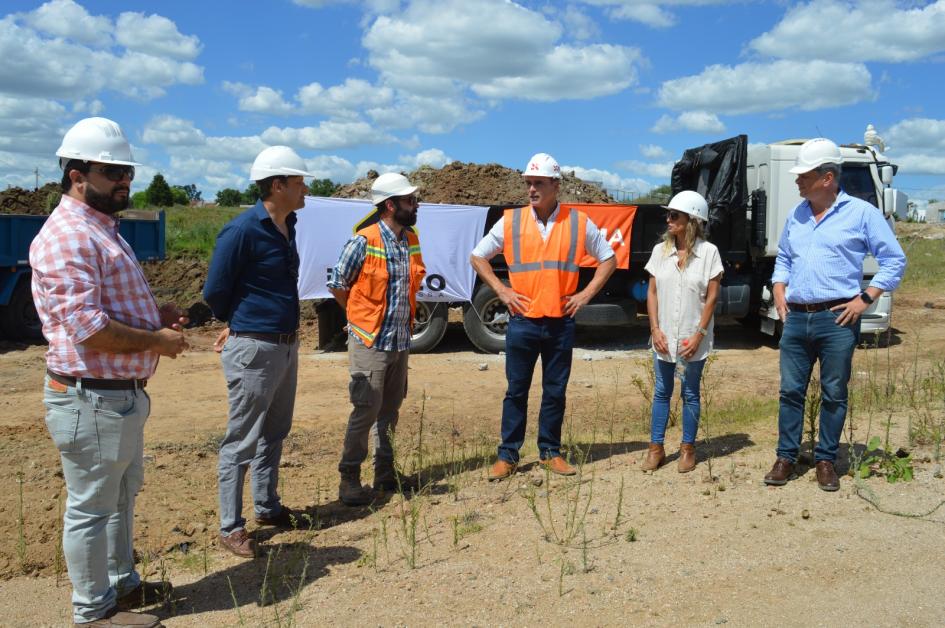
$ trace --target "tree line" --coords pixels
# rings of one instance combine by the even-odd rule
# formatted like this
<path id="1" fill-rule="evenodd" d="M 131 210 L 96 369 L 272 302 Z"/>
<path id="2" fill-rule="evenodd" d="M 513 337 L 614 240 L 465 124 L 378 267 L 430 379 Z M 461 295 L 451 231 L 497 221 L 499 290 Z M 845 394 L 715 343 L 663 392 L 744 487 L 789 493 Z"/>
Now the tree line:
<path id="1" fill-rule="evenodd" d="M 139 209 L 150 207 L 169 207 L 177 205 L 186 205 L 203 200 L 202 193 L 195 184 L 179 185 L 169 185 L 162 173 L 157 173 L 145 190 L 134 193 L 131 198 L 132 206 Z M 216 204 L 225 207 L 231 207 L 254 204 L 260 197 L 260 192 L 258 186 L 252 182 L 246 189 L 242 191 L 232 188 L 226 188 L 219 190 L 216 194 Z M 309 186 L 309 191 L 312 196 L 330 196 L 339 186 L 329 179 L 314 179 Z"/>

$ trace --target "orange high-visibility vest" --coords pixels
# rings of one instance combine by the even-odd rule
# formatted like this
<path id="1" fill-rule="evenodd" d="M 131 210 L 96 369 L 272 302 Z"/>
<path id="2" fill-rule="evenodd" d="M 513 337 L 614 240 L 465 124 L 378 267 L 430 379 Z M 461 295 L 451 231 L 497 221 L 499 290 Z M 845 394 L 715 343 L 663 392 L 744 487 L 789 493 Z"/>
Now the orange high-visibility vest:
<path id="1" fill-rule="evenodd" d="M 587 215 L 580 211 L 561 207 L 546 241 L 542 239 L 531 206 L 504 211 L 504 244 L 503 253 L 509 269 L 509 277 L 512 289 L 530 298 L 530 307 L 523 315 L 530 318 L 564 316 L 565 297 L 577 292 L 579 273 L 578 261 L 584 258 Z"/>
<path id="2" fill-rule="evenodd" d="M 366 238 L 367 242 L 365 259 L 359 275 L 348 296 L 346 313 L 350 329 L 360 338 L 367 347 L 373 346 L 377 334 L 380 330 L 387 304 L 386 298 L 389 275 L 387 268 L 387 257 L 379 224 L 375 223 L 357 232 L 357 234 Z M 418 237 L 412 230 L 405 230 L 409 248 L 409 297 L 412 327 L 416 309 L 416 295 L 426 271 L 421 255 Z"/>

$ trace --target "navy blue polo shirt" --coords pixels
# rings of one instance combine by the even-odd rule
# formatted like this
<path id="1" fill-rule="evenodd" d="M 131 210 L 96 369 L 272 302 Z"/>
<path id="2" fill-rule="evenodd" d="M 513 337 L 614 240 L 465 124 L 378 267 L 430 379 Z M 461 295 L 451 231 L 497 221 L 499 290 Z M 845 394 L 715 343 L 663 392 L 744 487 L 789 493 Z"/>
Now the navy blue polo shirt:
<path id="1" fill-rule="evenodd" d="M 296 214 L 292 212 L 286 218 L 288 240 L 276 227 L 260 200 L 257 203 L 225 225 L 218 235 L 203 292 L 204 298 L 217 319 L 228 322 L 231 330 L 238 332 L 273 333 L 294 333 L 299 327 L 299 301 L 297 284 L 299 260 L 295 239 Z"/>

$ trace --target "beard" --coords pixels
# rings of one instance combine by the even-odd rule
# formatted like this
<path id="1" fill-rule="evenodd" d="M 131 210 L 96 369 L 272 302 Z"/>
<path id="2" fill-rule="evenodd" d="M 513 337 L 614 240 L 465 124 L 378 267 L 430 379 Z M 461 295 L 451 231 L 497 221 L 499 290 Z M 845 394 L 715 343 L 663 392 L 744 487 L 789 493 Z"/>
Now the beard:
<path id="1" fill-rule="evenodd" d="M 412 209 L 406 209 L 402 208 L 398 205 L 396 210 L 393 215 L 394 221 L 405 227 L 411 227 L 415 225 L 417 221 L 417 212 Z"/>
<path id="2" fill-rule="evenodd" d="M 85 192 L 85 200 L 88 205 L 94 209 L 110 216 L 125 209 L 129 206 L 130 198 L 130 190 L 125 187 L 116 187 L 112 189 L 111 193 L 103 193 L 94 188 L 91 184 L 87 184 Z M 126 191 L 124 198 L 119 198 L 117 195 L 119 191 Z"/>

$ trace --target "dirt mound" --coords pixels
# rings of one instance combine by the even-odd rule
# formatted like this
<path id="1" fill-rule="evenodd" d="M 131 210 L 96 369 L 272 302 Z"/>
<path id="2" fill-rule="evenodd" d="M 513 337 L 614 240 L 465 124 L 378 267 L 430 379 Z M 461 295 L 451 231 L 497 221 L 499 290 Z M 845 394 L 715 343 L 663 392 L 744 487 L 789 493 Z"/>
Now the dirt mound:
<path id="1" fill-rule="evenodd" d="M 458 204 L 491 205 L 526 203 L 526 190 L 522 180 L 522 172 L 496 164 L 482 164 L 453 162 L 439 169 L 426 166 L 405 174 L 411 182 L 419 187 L 419 193 L 424 202 Z M 564 172 L 559 195 L 560 200 L 570 202 L 597 203 L 613 203 L 614 199 L 598 185 L 584 181 L 576 177 L 573 172 Z M 370 185 L 379 174 L 375 171 L 369 171 L 366 177 L 337 189 L 333 196 L 343 198 L 370 198 Z"/>
<path id="2" fill-rule="evenodd" d="M 39 215 L 47 215 L 56 205 L 61 191 L 59 183 L 49 182 L 37 190 L 28 190 L 17 187 L 12 187 L 0 192 L 0 213 Z M 52 203 L 50 196 L 56 196 L 56 203 Z"/>

